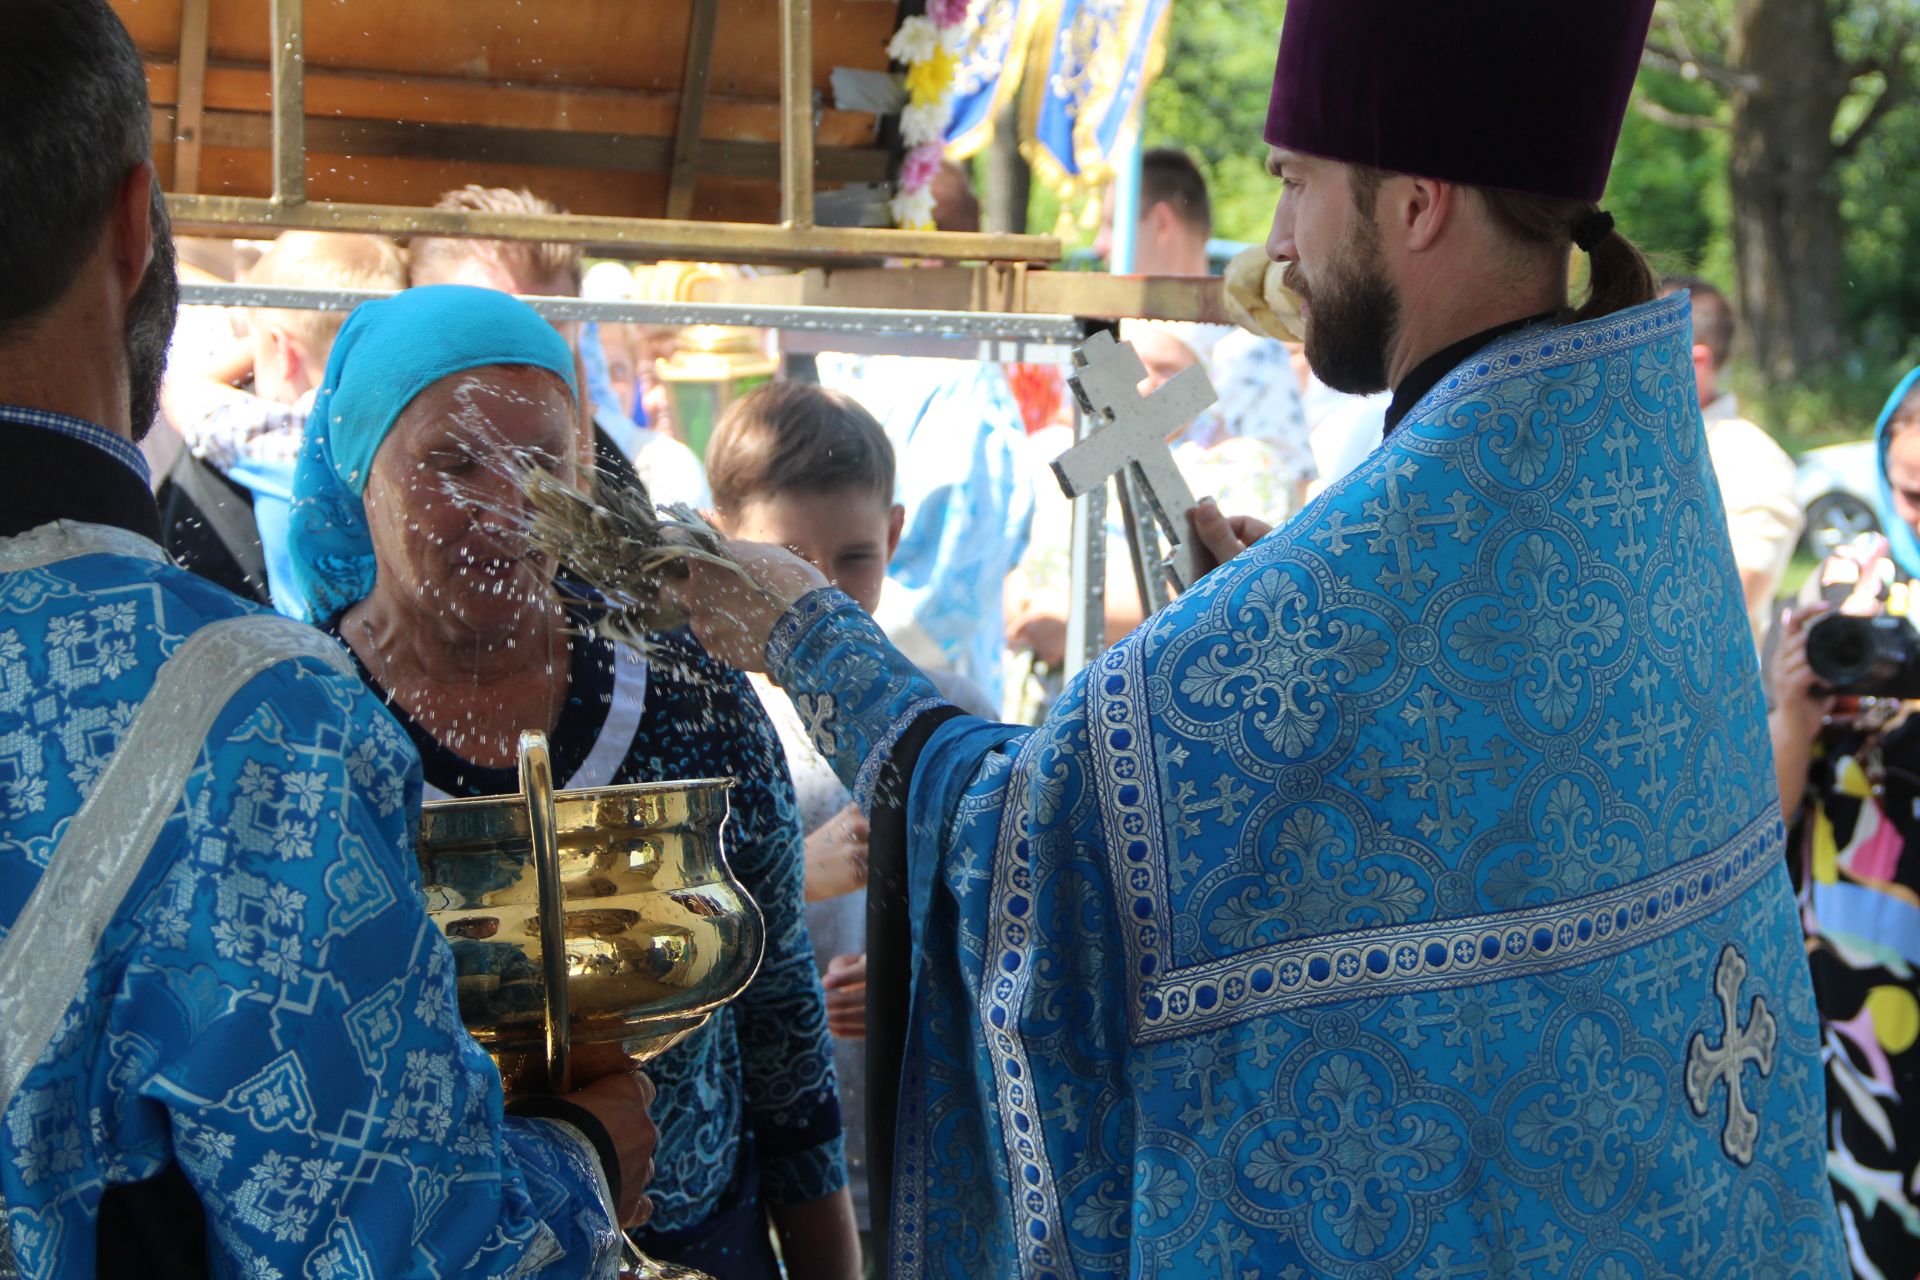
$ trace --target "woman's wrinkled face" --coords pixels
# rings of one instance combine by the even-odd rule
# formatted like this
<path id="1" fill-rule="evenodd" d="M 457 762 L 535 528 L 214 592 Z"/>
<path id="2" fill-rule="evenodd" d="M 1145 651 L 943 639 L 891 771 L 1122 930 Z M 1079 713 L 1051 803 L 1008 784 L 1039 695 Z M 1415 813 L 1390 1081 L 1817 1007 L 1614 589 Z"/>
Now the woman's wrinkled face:
<path id="1" fill-rule="evenodd" d="M 575 416 L 566 384 L 547 370 L 524 366 L 500 366 L 463 371 L 432 384 L 406 407 L 374 458 L 364 499 L 378 566 L 379 586 L 417 609 L 483 632 L 509 629 L 528 606 L 550 600 L 554 563 L 534 551 L 526 532 L 529 510 L 523 491 L 524 477 L 537 466 L 573 483 Z"/>

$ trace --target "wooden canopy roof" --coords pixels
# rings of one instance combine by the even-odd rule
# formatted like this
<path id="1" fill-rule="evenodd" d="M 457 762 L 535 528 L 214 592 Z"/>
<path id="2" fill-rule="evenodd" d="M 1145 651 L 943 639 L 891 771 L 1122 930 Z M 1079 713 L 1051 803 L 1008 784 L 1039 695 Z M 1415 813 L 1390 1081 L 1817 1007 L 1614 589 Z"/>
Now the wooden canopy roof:
<path id="1" fill-rule="evenodd" d="M 428 207 L 442 191 L 470 182 L 527 187 L 580 214 L 770 223 L 780 219 L 781 55 L 779 6 L 768 0 L 312 0 L 304 6 L 305 177 L 308 199 Z M 148 61 L 156 127 L 156 158 L 168 191 L 254 198 L 273 195 L 272 15 L 269 0 L 112 0 Z M 885 47 L 900 18 L 894 0 L 813 0 L 811 83 L 815 104 L 829 103 L 834 68 L 887 69 Z M 872 115 L 817 106 L 815 136 L 817 185 L 887 181 L 893 161 Z"/>
<path id="2" fill-rule="evenodd" d="M 112 0 L 149 58 L 158 156 L 176 229 L 196 233 L 255 236 L 292 228 L 578 242 L 602 253 L 633 257 L 840 263 L 911 257 L 1008 261 L 1057 261 L 1060 244 L 1050 237 L 897 230 L 885 225 L 884 199 L 865 202 L 876 218 L 820 217 L 815 191 L 855 182 L 885 184 L 897 159 L 881 117 L 826 106 L 837 69 L 882 73 L 900 7 L 894 0 L 407 0 Z M 431 209 L 439 193 L 467 183 L 526 186 L 571 211 L 563 216 Z"/>

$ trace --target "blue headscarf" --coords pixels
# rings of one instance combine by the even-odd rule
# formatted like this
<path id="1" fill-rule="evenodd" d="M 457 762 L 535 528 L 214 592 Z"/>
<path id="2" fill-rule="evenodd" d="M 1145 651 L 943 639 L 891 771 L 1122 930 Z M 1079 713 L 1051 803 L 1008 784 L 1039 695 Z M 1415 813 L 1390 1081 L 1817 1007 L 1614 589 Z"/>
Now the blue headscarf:
<path id="1" fill-rule="evenodd" d="M 466 286 L 444 285 L 417 288 L 357 307 L 338 335 L 307 426 L 295 472 L 288 539 L 297 616 L 316 622 L 327 620 L 370 594 L 376 577 L 375 556 L 363 500 L 374 457 L 404 409 L 426 388 L 452 374 L 487 366 L 535 366 L 559 374 L 578 403 L 574 356 L 558 332 L 530 307 L 504 293 Z"/>
<path id="2" fill-rule="evenodd" d="M 1879 523 L 1888 540 L 1894 561 L 1906 576 L 1920 578 L 1920 541 L 1915 532 L 1897 513 L 1887 469 L 1887 457 L 1890 441 L 1888 426 L 1900 404 L 1920 379 L 1920 367 L 1916 367 L 1901 380 L 1886 402 L 1876 423 L 1877 464 L 1875 479 Z"/>

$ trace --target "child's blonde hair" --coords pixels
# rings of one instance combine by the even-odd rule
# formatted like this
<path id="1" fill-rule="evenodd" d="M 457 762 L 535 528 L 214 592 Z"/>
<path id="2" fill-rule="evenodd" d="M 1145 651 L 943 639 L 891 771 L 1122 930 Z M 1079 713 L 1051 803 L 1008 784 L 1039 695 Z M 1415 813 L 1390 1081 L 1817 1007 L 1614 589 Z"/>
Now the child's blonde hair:
<path id="1" fill-rule="evenodd" d="M 408 286 L 403 254 L 392 240 L 374 235 L 295 230 L 283 233 L 248 272 L 247 283 L 310 288 L 336 288 L 398 291 Z M 253 324 L 270 323 L 302 343 L 314 360 L 324 362 L 349 313 L 343 311 L 256 309 L 251 313 Z"/>

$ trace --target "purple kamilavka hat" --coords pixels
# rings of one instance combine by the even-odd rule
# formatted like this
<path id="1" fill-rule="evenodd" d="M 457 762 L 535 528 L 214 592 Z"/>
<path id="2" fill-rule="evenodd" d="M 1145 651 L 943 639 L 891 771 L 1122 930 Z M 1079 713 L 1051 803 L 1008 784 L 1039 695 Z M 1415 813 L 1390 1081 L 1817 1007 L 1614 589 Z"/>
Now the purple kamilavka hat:
<path id="1" fill-rule="evenodd" d="M 1602 195 L 1648 28 L 1654 0 L 1288 0 L 1265 136 L 1273 146 L 1348 163 L 1473 185 L 1594 202 Z"/>

